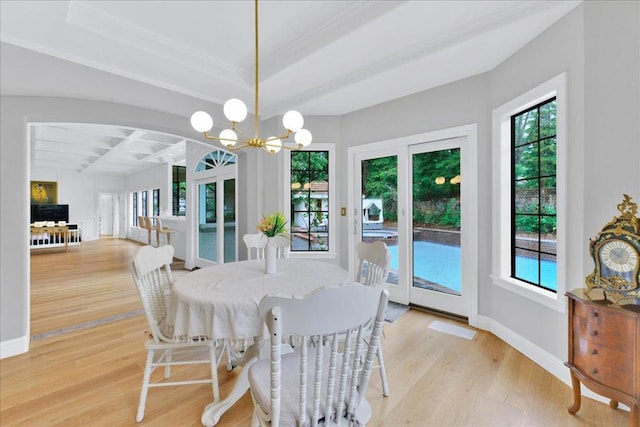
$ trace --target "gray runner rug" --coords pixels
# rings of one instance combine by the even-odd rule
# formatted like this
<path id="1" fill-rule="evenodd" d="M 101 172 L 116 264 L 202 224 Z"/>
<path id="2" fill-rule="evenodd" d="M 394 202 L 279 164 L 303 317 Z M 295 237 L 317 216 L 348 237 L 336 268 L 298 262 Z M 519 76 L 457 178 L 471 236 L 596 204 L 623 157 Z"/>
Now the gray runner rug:
<path id="1" fill-rule="evenodd" d="M 392 323 L 396 320 L 409 309 L 409 306 L 390 301 L 389 300 L 385 314 L 385 320 Z"/>
<path id="2" fill-rule="evenodd" d="M 75 331 L 92 327 L 109 323 L 120 320 L 139 315 L 144 314 L 144 310 L 142 308 L 134 310 L 128 312 L 114 315 L 95 320 L 85 322 L 61 328 L 58 329 L 37 334 L 31 336 L 31 340 L 33 341 L 51 337 L 58 335 Z"/>

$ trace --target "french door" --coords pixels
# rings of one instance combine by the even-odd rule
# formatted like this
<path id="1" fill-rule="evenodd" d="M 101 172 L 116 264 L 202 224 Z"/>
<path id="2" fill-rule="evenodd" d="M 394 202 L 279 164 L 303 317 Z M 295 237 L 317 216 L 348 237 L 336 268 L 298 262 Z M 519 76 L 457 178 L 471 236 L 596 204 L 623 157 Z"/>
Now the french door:
<path id="1" fill-rule="evenodd" d="M 385 144 L 393 148 L 357 147 L 352 150 L 353 201 L 362 201 L 351 206 L 353 233 L 350 248 L 355 247 L 355 242 L 381 240 L 386 243 L 393 258 L 387 285 L 392 300 L 405 304 L 410 303 L 469 318 L 471 311 L 471 299 L 476 293 L 477 280 L 476 225 L 477 221 L 475 187 L 475 153 L 466 135 L 444 139 L 428 140 L 407 140 L 405 144 Z M 353 269 L 355 265 L 355 254 L 349 264 Z"/>
<path id="2" fill-rule="evenodd" d="M 210 178 L 199 180 L 194 183 L 197 202 L 197 215 L 196 252 L 195 263 L 197 267 L 203 267 L 217 263 L 224 263 L 237 261 L 236 234 L 236 178 L 231 176 L 217 176 Z"/>

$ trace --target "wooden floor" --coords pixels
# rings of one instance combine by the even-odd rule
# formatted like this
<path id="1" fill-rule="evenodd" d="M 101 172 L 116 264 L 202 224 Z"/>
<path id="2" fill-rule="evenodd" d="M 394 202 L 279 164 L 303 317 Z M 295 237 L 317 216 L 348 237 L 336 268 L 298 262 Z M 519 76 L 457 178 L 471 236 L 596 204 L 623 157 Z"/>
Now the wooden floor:
<path id="1" fill-rule="evenodd" d="M 576 416 L 568 415 L 566 408 L 571 402 L 571 389 L 493 335 L 482 331 L 471 341 L 428 329 L 431 321 L 456 322 L 411 309 L 394 323 L 385 323 L 383 344 L 391 396 L 383 399 L 378 375 L 373 375 L 368 394 L 374 413 L 371 426 L 600 426 L 625 426 L 629 424 L 628 412 L 612 409 L 606 404 L 583 398 L 582 408 Z M 0 361 L 0 426 L 134 426 L 145 357 L 143 344 L 147 327 L 143 315 L 136 315 L 125 319 L 32 341 L 29 353 Z M 31 298 L 32 334 L 42 333 L 135 310 L 141 308 L 127 269 L 128 259 L 140 245 L 127 241 L 111 239 L 85 243 L 82 250 L 73 249 L 66 253 L 57 251 L 32 253 Z M 199 426 L 202 409 L 212 398 L 210 386 L 198 385 L 150 389 L 143 426 Z M 252 401 L 247 393 L 220 421 L 219 426 L 250 426 Z M 222 366 L 219 372 L 222 395 L 230 390 L 238 370 L 228 373 Z M 207 367 L 191 367 L 189 373 L 206 375 Z M 176 275 L 185 274 L 181 263 L 174 263 L 173 268 Z"/>

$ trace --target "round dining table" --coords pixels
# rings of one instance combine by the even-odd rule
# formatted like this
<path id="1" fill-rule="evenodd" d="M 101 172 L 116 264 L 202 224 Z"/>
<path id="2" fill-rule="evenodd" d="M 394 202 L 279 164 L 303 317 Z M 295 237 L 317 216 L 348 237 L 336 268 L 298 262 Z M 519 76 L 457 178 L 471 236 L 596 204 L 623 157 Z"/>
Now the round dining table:
<path id="1" fill-rule="evenodd" d="M 269 339 L 268 330 L 258 311 L 260 300 L 267 295 L 292 296 L 305 296 L 318 289 L 329 286 L 339 286 L 353 282 L 347 270 L 338 265 L 314 260 L 290 259 L 277 259 L 277 271 L 273 274 L 265 274 L 265 260 L 252 260 L 221 264 L 193 271 L 175 280 L 173 298 L 173 309 L 169 314 L 176 340 L 197 336 L 206 336 L 214 340 L 223 341 L 229 345 L 245 347 L 244 358 L 237 364 L 244 366 L 231 393 L 224 399 L 207 405 L 202 416 L 202 424 L 208 426 L 215 425 L 225 411 L 229 408 L 248 390 L 247 369 L 248 365 L 256 361 Z"/>

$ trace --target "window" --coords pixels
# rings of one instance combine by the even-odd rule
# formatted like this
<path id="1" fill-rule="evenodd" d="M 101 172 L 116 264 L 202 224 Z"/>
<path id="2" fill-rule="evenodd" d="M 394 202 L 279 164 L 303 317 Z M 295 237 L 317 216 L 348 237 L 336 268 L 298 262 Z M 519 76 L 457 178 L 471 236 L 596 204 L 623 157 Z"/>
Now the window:
<path id="1" fill-rule="evenodd" d="M 511 218 L 512 239 L 511 248 L 511 277 L 557 293 L 556 254 L 557 250 L 556 179 L 556 98 L 554 97 L 524 111 L 511 116 L 511 133 L 512 195 Z"/>
<path id="2" fill-rule="evenodd" d="M 139 193 L 136 192 L 132 193 L 132 222 L 133 226 L 138 226 L 138 194 Z"/>
<path id="3" fill-rule="evenodd" d="M 566 77 L 563 73 L 494 110 L 493 114 L 494 150 L 494 208 L 495 212 L 493 226 L 497 237 L 494 241 L 493 283 L 497 285 L 560 311 L 565 309 L 564 295 L 566 279 L 565 253 L 566 215 L 566 86 Z"/>
<path id="4" fill-rule="evenodd" d="M 161 215 L 160 214 L 160 190 L 158 189 L 154 189 L 153 192 L 152 199 L 153 197 L 152 204 L 152 215 L 157 216 Z"/>
<path id="5" fill-rule="evenodd" d="M 148 216 L 148 191 L 145 190 L 141 192 L 141 215 L 145 217 Z"/>
<path id="6" fill-rule="evenodd" d="M 182 166 L 172 166 L 172 212 L 174 216 L 186 216 L 186 167 Z"/>
<path id="7" fill-rule="evenodd" d="M 327 252 L 330 248 L 330 202 L 329 151 L 292 151 L 290 157 L 290 210 L 292 241 L 291 252 L 304 252 L 308 251 Z"/>

